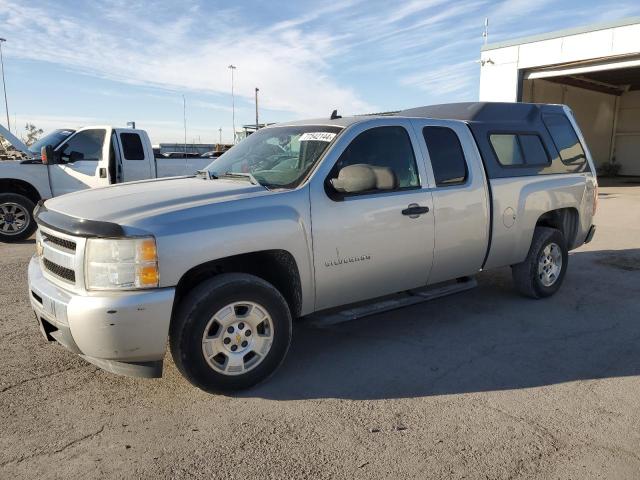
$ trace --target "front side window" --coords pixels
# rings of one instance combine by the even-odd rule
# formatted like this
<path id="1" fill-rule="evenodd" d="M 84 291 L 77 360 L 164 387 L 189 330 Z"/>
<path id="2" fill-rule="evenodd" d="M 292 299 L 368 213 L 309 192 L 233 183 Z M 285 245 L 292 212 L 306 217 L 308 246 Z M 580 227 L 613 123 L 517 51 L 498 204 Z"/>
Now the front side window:
<path id="1" fill-rule="evenodd" d="M 560 155 L 562 162 L 568 165 L 573 165 L 580 166 L 584 164 L 586 160 L 586 156 L 578 138 L 570 122 L 565 116 L 556 114 L 544 114 L 543 120 L 548 129 Z"/>
<path id="2" fill-rule="evenodd" d="M 468 170 L 461 144 L 455 132 L 451 128 L 431 126 L 423 128 L 423 134 L 429 155 L 437 187 L 443 187 L 462 184 L 465 183 L 468 176 Z"/>
<path id="3" fill-rule="evenodd" d="M 67 142 L 63 146 L 60 151 L 61 155 L 61 159 L 65 162 L 86 161 L 98 161 L 102 160 L 102 150 L 106 133 L 103 129 L 92 129 L 79 132 L 75 135 Z"/>
<path id="4" fill-rule="evenodd" d="M 409 135 L 403 127 L 397 126 L 386 126 L 384 127 L 376 127 L 365 131 L 357 136 L 342 153 L 335 166 L 333 172 L 334 177 L 344 167 L 355 165 L 369 165 L 385 176 L 385 191 L 407 188 L 414 188 L 420 186 L 415 156 Z"/>
<path id="5" fill-rule="evenodd" d="M 264 128 L 252 134 L 216 159 L 207 168 L 210 174 L 217 177 L 235 173 L 250 174 L 261 184 L 268 187 L 285 188 L 293 188 L 303 181 L 334 139 L 342 129 L 342 127 L 314 125 L 290 126 Z"/>

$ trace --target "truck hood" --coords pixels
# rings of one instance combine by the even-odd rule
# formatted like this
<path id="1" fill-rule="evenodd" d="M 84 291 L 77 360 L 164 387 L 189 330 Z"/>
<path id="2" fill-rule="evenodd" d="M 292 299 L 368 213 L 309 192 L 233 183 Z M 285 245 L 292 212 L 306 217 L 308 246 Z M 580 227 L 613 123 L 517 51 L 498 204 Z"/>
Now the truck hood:
<path id="1" fill-rule="evenodd" d="M 216 203 L 226 202 L 270 193 L 267 189 L 259 185 L 254 185 L 242 179 L 224 179 L 208 180 L 198 177 L 174 177 L 162 179 L 128 183 L 106 187 L 84 190 L 54 198 L 46 201 L 46 209 L 82 219 L 113 222 L 125 226 L 134 225 L 141 220 L 159 216 L 190 208 Z"/>
<path id="2" fill-rule="evenodd" d="M 28 157 L 26 158 L 34 158 L 33 154 L 23 142 L 21 141 L 8 130 L 0 124 L 0 136 L 4 137 L 13 147 L 20 151 Z"/>

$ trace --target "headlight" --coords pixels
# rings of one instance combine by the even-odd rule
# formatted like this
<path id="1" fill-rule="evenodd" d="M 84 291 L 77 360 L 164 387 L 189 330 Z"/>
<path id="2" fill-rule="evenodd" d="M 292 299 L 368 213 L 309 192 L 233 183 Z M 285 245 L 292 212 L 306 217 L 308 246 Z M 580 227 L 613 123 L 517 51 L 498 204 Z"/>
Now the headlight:
<path id="1" fill-rule="evenodd" d="M 85 267 L 85 282 L 87 290 L 126 290 L 148 288 L 154 288 L 158 286 L 159 278 L 156 243 L 154 237 L 141 237 L 143 238 L 120 239 L 88 239 L 86 244 Z"/>

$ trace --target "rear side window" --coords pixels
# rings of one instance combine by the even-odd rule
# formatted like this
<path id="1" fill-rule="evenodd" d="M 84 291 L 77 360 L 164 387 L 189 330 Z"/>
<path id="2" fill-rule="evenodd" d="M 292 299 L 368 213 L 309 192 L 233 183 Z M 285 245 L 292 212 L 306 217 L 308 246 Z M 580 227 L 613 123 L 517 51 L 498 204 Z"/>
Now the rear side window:
<path id="1" fill-rule="evenodd" d="M 530 135 L 524 134 L 518 136 L 522 150 L 524 154 L 526 165 L 544 165 L 549 164 L 550 160 L 539 136 L 537 135 Z"/>
<path id="2" fill-rule="evenodd" d="M 397 126 L 388 126 L 369 129 L 358 135 L 343 152 L 334 168 L 335 173 L 347 166 L 359 164 L 365 164 L 389 169 L 395 177 L 394 182 L 399 189 L 416 187 L 420 185 L 414 152 L 409 135 L 403 127 Z"/>
<path id="3" fill-rule="evenodd" d="M 546 165 L 550 163 L 548 155 L 539 136 L 534 134 L 490 134 L 490 141 L 493 149 L 500 164 L 504 166 L 517 166 Z"/>
<path id="4" fill-rule="evenodd" d="M 543 120 L 548 129 L 560 155 L 561 160 L 564 164 L 578 167 L 583 165 L 586 161 L 586 156 L 577 136 L 569 120 L 564 115 L 550 114 L 544 114 Z"/>
<path id="5" fill-rule="evenodd" d="M 423 128 L 423 136 L 427 146 L 435 178 L 436 186 L 442 187 L 461 184 L 465 183 L 468 176 L 468 171 L 461 144 L 456 134 L 452 129 L 445 127 L 428 126 Z"/>
<path id="6" fill-rule="evenodd" d="M 518 141 L 517 135 L 513 134 L 491 134 L 490 139 L 491 143 L 500 164 L 504 166 L 513 166 L 524 165 L 524 157 Z"/>
<path id="7" fill-rule="evenodd" d="M 144 151 L 141 139 L 139 135 L 134 133 L 121 133 L 120 136 L 123 148 L 123 152 L 125 159 L 130 160 L 145 160 Z"/>

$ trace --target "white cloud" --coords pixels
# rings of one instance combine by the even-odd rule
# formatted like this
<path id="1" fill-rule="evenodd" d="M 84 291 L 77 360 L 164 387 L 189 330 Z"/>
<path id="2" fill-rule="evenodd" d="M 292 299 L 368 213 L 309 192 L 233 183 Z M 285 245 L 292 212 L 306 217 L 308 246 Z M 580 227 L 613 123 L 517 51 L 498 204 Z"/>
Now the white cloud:
<path id="1" fill-rule="evenodd" d="M 82 72 L 128 83 L 202 92 L 228 94 L 230 87 L 230 73 L 226 67 L 231 63 L 237 65 L 235 89 L 238 96 L 250 100 L 257 85 L 261 90 L 261 103 L 264 108 L 289 112 L 297 116 L 323 115 L 335 108 L 349 113 L 375 109 L 351 89 L 338 85 L 331 77 L 326 59 L 331 56 L 335 39 L 328 33 L 304 33 L 294 26 L 281 25 L 277 30 L 249 30 L 249 26 L 224 24 L 216 21 L 215 28 L 204 28 L 198 15 L 171 17 L 159 23 L 147 19 L 139 4 L 120 3 L 99 7 L 99 12 L 83 9 L 82 16 L 48 10 L 43 7 L 31 7 L 10 0 L 0 5 L 0 20 L 13 31 L 11 55 L 27 59 L 54 62 Z M 197 10 L 196 4 L 179 8 Z M 86 18 L 100 12 L 99 20 Z M 161 16 L 154 12 L 154 18 Z"/>
<path id="2" fill-rule="evenodd" d="M 447 95 L 450 100 L 464 100 L 471 101 L 475 100 L 477 85 L 476 87 L 478 65 L 472 61 L 465 61 L 451 65 L 443 65 L 436 67 L 430 68 L 422 72 L 407 76 L 401 81 L 404 85 L 416 87 L 433 95 Z"/>

